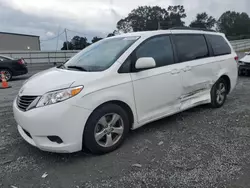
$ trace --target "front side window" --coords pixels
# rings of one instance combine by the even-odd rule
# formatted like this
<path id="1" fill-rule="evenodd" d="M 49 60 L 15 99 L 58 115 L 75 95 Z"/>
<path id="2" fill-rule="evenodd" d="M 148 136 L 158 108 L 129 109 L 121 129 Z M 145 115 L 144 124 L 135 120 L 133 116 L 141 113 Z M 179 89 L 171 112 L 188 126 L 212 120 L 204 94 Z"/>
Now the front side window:
<path id="1" fill-rule="evenodd" d="M 150 39 L 145 42 L 137 49 L 135 53 L 136 57 L 136 60 L 143 57 L 151 57 L 155 60 L 156 64 L 156 67 L 166 66 L 167 65 L 174 64 L 174 59 L 172 47 L 171 43 L 170 38 L 169 36 L 159 36 Z"/>
<path id="2" fill-rule="evenodd" d="M 180 34 L 178 35 L 174 35 L 174 43 L 175 43 L 178 55 L 179 62 L 183 62 L 188 61 L 209 57 L 209 53 L 206 41 L 203 35 L 191 35 L 193 34 L 185 35 Z"/>
<path id="3" fill-rule="evenodd" d="M 64 68 L 71 69 L 71 68 L 90 72 L 96 72 L 103 71 L 107 69 L 114 64 L 117 59 L 136 41 L 140 38 L 138 37 L 120 37 L 118 38 L 114 38 L 102 40 L 96 43 L 91 45 L 80 52 L 72 58 L 66 63 L 64 64 Z"/>
<path id="4" fill-rule="evenodd" d="M 226 41 L 222 36 L 218 35 L 208 35 L 206 36 L 208 40 L 212 46 L 213 51 L 215 56 L 231 54 L 231 49 L 227 42 Z"/>

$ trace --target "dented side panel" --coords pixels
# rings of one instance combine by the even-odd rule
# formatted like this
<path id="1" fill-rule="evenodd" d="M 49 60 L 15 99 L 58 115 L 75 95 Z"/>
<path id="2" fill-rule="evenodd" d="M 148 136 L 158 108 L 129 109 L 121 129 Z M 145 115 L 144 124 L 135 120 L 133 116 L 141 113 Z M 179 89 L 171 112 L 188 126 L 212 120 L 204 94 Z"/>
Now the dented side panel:
<path id="1" fill-rule="evenodd" d="M 211 88 L 218 78 L 218 76 L 220 69 L 220 64 L 215 62 L 214 58 L 206 58 L 204 59 L 191 61 L 189 62 L 184 63 L 191 68 L 188 71 L 184 69 L 182 74 L 183 92 L 181 99 L 183 103 L 184 102 L 190 99 L 194 99 L 197 98 L 197 99 L 210 92 Z"/>

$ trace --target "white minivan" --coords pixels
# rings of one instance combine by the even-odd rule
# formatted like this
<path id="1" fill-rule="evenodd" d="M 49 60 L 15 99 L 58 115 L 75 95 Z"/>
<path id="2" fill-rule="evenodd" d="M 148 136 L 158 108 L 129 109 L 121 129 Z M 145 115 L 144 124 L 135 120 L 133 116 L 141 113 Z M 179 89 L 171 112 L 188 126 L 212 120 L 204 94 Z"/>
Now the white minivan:
<path id="1" fill-rule="evenodd" d="M 237 56 L 224 34 L 201 30 L 173 29 L 171 30 L 139 32 L 126 34 L 104 39 L 86 48 L 76 55 L 63 65 L 38 73 L 25 82 L 13 104 L 14 116 L 18 125 L 18 131 L 27 142 L 41 150 L 62 153 L 70 153 L 85 149 L 97 154 L 111 152 L 120 146 L 126 137 L 130 129 L 136 129 L 148 123 L 202 104 L 210 103 L 212 107 L 218 108 L 223 105 L 228 94 L 232 91 L 236 84 L 238 76 Z"/>

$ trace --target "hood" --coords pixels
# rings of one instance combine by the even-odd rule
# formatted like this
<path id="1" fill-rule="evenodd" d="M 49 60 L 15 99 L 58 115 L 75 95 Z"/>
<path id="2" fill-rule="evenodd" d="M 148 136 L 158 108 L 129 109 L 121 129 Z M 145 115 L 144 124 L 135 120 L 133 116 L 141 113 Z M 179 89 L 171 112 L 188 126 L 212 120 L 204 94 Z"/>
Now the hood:
<path id="1" fill-rule="evenodd" d="M 19 93 L 19 94 L 26 95 L 32 95 L 39 96 L 51 91 L 62 89 L 70 87 L 75 81 L 80 80 L 82 80 L 77 82 L 82 84 L 80 85 L 84 85 L 84 83 L 97 79 L 97 78 L 102 76 L 101 72 L 89 72 L 77 71 L 54 68 L 52 68 L 45 71 L 43 71 L 33 76 L 28 80 L 26 82 L 21 89 Z"/>
<path id="2" fill-rule="evenodd" d="M 247 55 L 245 56 L 241 59 L 239 60 L 246 63 L 250 63 L 250 55 Z"/>

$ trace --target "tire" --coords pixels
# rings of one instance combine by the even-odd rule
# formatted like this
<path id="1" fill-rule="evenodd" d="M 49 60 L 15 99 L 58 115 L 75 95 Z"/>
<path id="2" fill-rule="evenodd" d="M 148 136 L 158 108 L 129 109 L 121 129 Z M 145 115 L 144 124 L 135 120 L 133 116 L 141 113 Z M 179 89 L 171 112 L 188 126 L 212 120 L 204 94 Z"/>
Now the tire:
<path id="1" fill-rule="evenodd" d="M 83 146 L 87 148 L 91 153 L 96 154 L 103 154 L 111 152 L 115 150 L 122 144 L 126 137 L 129 131 L 130 124 L 129 118 L 127 112 L 123 108 L 118 105 L 110 103 L 102 106 L 97 109 L 92 113 L 87 122 L 85 128 L 83 135 Z M 112 119 L 113 119 L 116 124 L 112 125 Z M 114 133 L 119 130 L 120 134 Z M 107 141 L 111 139 L 113 143 Z M 112 129 L 116 129 L 113 132 Z M 123 126 L 123 131 L 122 129 Z"/>
<path id="2" fill-rule="evenodd" d="M 9 76 L 6 76 L 6 81 L 10 81 L 12 78 L 12 72 L 8 69 L 0 69 L 0 74 L 2 71 L 6 73 L 4 74 Z M 0 75 L 0 82 L 1 80 L 1 73 Z"/>
<path id="3" fill-rule="evenodd" d="M 221 78 L 214 84 L 214 85 L 211 90 L 211 106 L 214 108 L 219 108 L 223 106 L 227 98 L 228 90 L 229 85 L 228 87 L 226 80 L 225 82 L 225 79 Z M 223 88 L 225 89 L 222 89 Z"/>

